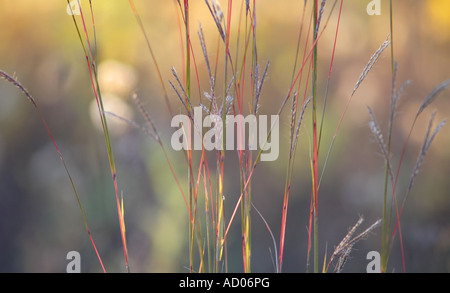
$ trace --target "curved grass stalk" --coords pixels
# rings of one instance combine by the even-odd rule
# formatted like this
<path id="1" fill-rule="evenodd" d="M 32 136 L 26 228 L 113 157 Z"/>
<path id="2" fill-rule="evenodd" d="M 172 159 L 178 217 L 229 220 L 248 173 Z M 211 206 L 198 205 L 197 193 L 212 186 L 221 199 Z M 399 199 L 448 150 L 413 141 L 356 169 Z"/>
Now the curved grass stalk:
<path id="1" fill-rule="evenodd" d="M 46 121 L 37 104 L 31 94 L 24 88 L 20 82 L 6 73 L 0 69 L 0 77 L 4 79 L 12 84 L 18 88 L 27 98 L 32 104 L 34 108 L 38 114 L 47 132 L 51 139 L 65 170 L 66 174 L 69 179 L 77 201 L 80 210 L 83 218 L 84 224 L 96 254 L 101 266 L 104 273 L 106 273 L 106 271 L 96 246 L 89 228 L 87 222 L 85 213 L 79 196 L 72 177 L 60 150 L 50 130 Z"/>

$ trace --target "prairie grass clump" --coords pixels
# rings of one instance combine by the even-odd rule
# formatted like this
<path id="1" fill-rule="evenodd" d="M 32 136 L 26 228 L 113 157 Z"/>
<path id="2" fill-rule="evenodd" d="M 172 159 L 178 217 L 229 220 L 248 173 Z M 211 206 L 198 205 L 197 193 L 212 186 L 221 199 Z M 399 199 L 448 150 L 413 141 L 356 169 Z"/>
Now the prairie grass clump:
<path id="1" fill-rule="evenodd" d="M 202 1 L 176 0 L 171 3 L 176 9 L 180 50 L 175 63 L 168 68 L 168 76 L 164 75 L 151 33 L 147 29 L 139 3 L 129 0 L 130 13 L 133 17 L 149 55 L 160 92 L 151 94 L 160 97 L 166 109 L 162 110 L 154 107 L 147 94 L 136 89 L 131 95 L 131 100 L 143 119 L 141 123 L 105 109 L 98 75 L 97 34 L 93 4 L 90 0 L 87 8 L 78 0 L 79 15 L 72 13 L 73 37 L 77 38 L 84 58 L 91 89 L 97 107 L 114 193 L 125 271 L 132 271 L 129 261 L 130 254 L 125 224 L 125 209 L 123 193 L 120 189 L 112 137 L 108 124 L 108 119 L 116 119 L 139 130 L 155 142 L 159 152 L 148 156 L 161 156 L 164 163 L 161 169 L 170 173 L 185 209 L 187 237 L 185 269 L 190 272 L 208 273 L 231 272 L 235 267 L 230 262 L 240 263 L 243 273 L 255 272 L 255 249 L 259 244 L 254 232 L 255 219 L 262 221 L 264 230 L 270 239 L 269 251 L 275 273 L 285 272 L 289 256 L 288 251 L 299 244 L 288 244 L 292 214 L 303 215 L 304 223 L 292 222 L 305 245 L 305 263 L 295 265 L 307 272 L 342 272 L 357 244 L 376 233 L 376 228 L 381 227 L 381 272 L 389 272 L 389 261 L 397 233 L 400 243 L 403 271 L 406 271 L 401 224 L 401 217 L 415 181 L 434 140 L 445 125 L 445 120 L 435 126 L 436 113 L 431 114 L 421 148 L 402 197 L 398 196 L 400 173 L 411 134 L 419 117 L 450 85 L 450 80 L 444 81 L 433 89 L 419 106 L 400 154 L 398 165 L 394 163 L 393 141 L 399 102 L 411 82 L 407 81 L 398 88 L 398 66 L 394 58 L 393 6 L 391 0 L 389 30 L 372 51 L 353 87 L 349 89 L 341 108 L 330 109 L 330 99 L 336 98 L 333 88 L 336 51 L 338 47 L 344 4 L 344 0 L 298 1 L 299 15 L 298 35 L 290 37 L 296 41 L 294 55 L 290 56 L 289 68 L 282 69 L 289 72 L 283 96 L 269 96 L 264 93 L 273 77 L 274 62 L 261 53 L 260 32 L 259 2 L 255 0 L 229 1 L 208 0 Z M 322 249 L 328 245 L 327 235 L 322 235 L 322 227 L 329 228 L 321 209 L 331 200 L 330 193 L 325 192 L 326 172 L 341 166 L 334 166 L 330 159 L 352 102 L 372 70 L 378 70 L 376 66 L 390 46 L 392 72 L 387 131 L 383 131 L 383 124 L 376 119 L 376 112 L 368 105 L 368 133 L 372 134 L 384 161 L 384 176 L 382 213 L 376 215 L 364 231 L 357 233 L 363 222 L 362 215 L 330 253 L 325 252 L 321 261 Z M 279 145 L 285 164 L 281 166 L 282 190 L 270 191 L 270 203 L 276 211 L 277 220 L 260 209 L 260 182 L 255 179 L 269 147 L 275 143 Z M 173 143 L 164 139 L 168 128 L 153 116 L 161 113 L 170 120 L 177 114 L 187 115 L 188 120 L 179 124 L 182 138 L 188 140 L 200 134 L 199 149 L 183 148 L 179 149 L 181 159 L 175 159 Z M 88 226 L 84 210 L 71 174 L 35 100 L 17 79 L 0 70 L 0 77 L 18 88 L 33 104 L 54 144 L 74 191 L 89 236 L 102 270 L 106 271 Z M 277 118 L 269 123 L 268 131 L 259 137 L 260 149 L 255 148 L 244 119 L 228 125 L 226 115 L 260 117 L 268 113 Z M 205 126 L 194 119 L 199 108 L 202 115 L 213 115 L 221 137 L 215 137 L 220 147 L 210 150 L 202 130 Z M 195 23 L 194 7 L 203 5 L 209 19 L 208 31 L 204 22 Z M 232 127 L 236 148 L 230 151 L 226 148 L 228 127 Z M 307 208 L 298 208 L 296 200 L 298 193 L 306 194 Z M 304 178 L 298 176 L 299 165 L 307 167 L 309 175 Z M 324 48 L 325 38 L 331 36 L 331 48 Z M 299 150 L 302 146 L 308 150 L 302 158 Z M 277 125 L 283 126 L 282 136 L 278 134 Z M 66 1 L 71 9 L 75 1 Z M 304 189 L 299 192 L 295 191 L 299 185 Z M 238 242 L 239 250 L 231 249 Z M 306 225 L 306 233 L 300 230 Z"/>
<path id="2" fill-rule="evenodd" d="M 409 139 L 419 115 L 423 112 L 425 108 L 431 104 L 438 94 L 448 87 L 450 83 L 448 80 L 443 82 L 433 89 L 420 106 L 414 118 L 408 135 L 404 144 L 397 169 L 395 173 L 391 157 L 391 149 L 392 131 L 397 103 L 402 93 L 410 82 L 410 81 L 405 82 L 397 92 L 395 88 L 396 81 L 397 65 L 395 64 L 392 85 L 392 92 L 390 104 L 389 122 L 388 126 L 387 145 L 384 141 L 383 136 L 377 121 L 371 108 L 368 106 L 369 115 L 370 115 L 369 127 L 380 149 L 385 161 L 386 167 L 383 214 L 382 259 L 381 268 L 383 272 L 386 272 L 390 253 L 396 235 L 398 230 L 400 240 L 403 269 L 404 273 L 406 271 L 401 232 L 400 218 L 402 214 L 407 199 L 410 193 L 415 179 L 430 147 L 433 140 L 445 124 L 446 120 L 441 121 L 431 134 L 436 112 L 432 112 L 429 122 L 422 146 L 411 174 L 408 186 L 400 206 L 397 197 L 397 186 L 404 155 L 408 144 Z M 388 211 L 387 185 L 390 183 L 392 187 L 392 200 L 394 207 L 391 206 Z M 395 209 L 396 220 L 393 232 L 391 232 L 392 227 L 392 209 Z"/>

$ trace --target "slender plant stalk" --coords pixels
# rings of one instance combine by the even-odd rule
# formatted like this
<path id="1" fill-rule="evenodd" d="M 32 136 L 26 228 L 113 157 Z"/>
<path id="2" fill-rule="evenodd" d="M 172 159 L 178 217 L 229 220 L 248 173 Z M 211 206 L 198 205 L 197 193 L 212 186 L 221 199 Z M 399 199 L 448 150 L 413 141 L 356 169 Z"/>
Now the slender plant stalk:
<path id="1" fill-rule="evenodd" d="M 193 254 L 194 247 L 195 223 L 195 215 L 193 211 L 193 187 L 191 183 L 192 177 L 193 175 L 191 170 L 192 168 L 192 150 L 187 150 L 189 166 L 188 171 L 189 193 L 189 208 L 193 216 L 189 226 L 190 242 L 189 246 L 190 248 L 190 269 L 193 273 L 194 253 Z M 189 40 L 190 35 L 189 32 L 189 0 L 184 0 L 185 31 L 185 37 L 186 45 L 185 43 L 186 55 L 186 61 L 185 70 L 186 74 L 185 87 L 187 94 L 188 100 L 192 99 L 191 98 L 191 71 L 190 60 L 191 58 Z M 189 137 L 191 137 L 191 130 L 189 127 L 188 132 Z"/>
<path id="2" fill-rule="evenodd" d="M 391 153 L 391 145 L 392 123 L 392 119 L 390 119 L 389 124 L 388 132 L 387 153 L 388 156 L 385 163 L 385 182 L 384 189 L 383 212 L 382 240 L 381 266 L 381 271 L 386 272 L 387 268 L 389 243 L 390 225 L 390 219 L 388 222 L 387 215 L 387 208 L 388 178 L 389 170 L 388 170 L 390 151 Z M 394 81 L 396 72 L 395 65 L 393 39 L 393 13 L 392 0 L 390 0 L 390 32 L 391 54 L 391 62 L 392 78 Z M 394 83 L 392 91 L 394 95 Z M 395 192 L 393 195 L 395 199 Z"/>
<path id="3" fill-rule="evenodd" d="M 287 215 L 290 191 L 292 178 L 295 153 L 293 150 L 294 136 L 296 115 L 297 111 L 298 99 L 297 93 L 294 93 L 292 110 L 291 111 L 291 123 L 290 128 L 291 132 L 290 143 L 290 148 L 288 164 L 287 166 L 285 188 L 283 202 L 282 213 L 281 226 L 280 239 L 279 246 L 280 244 L 279 254 L 275 257 L 277 257 L 277 272 L 281 272 L 283 262 L 284 246 L 286 225 L 287 219 Z M 300 27 L 297 42 L 296 52 L 291 80 L 291 84 L 293 83 L 296 71 L 296 67 L 298 62 L 298 58 L 300 50 L 300 46 L 303 29 L 305 12 L 306 12 L 306 0 L 302 7 L 302 15 L 300 23 Z M 306 48 L 303 53 L 306 54 Z"/>
<path id="4" fill-rule="evenodd" d="M 391 40 L 390 38 L 391 44 L 391 64 L 392 74 L 394 74 L 395 68 L 394 48 L 394 44 L 393 23 L 393 2 L 394 1 L 390 0 L 390 34 Z"/>
<path id="5" fill-rule="evenodd" d="M 243 237 L 244 263 L 244 272 L 251 273 L 251 220 L 252 198 L 251 183 L 244 192 L 244 202 L 242 203 L 243 213 L 243 231 L 242 229 Z M 256 47 L 256 1 L 253 1 L 253 19 L 251 22 L 252 40 L 253 44 L 252 49 L 252 73 L 253 77 L 252 88 L 252 98 L 251 105 L 253 105 L 253 114 L 256 115 L 258 101 L 256 97 L 257 85 L 259 77 L 257 73 L 258 61 Z M 243 167 L 240 169 L 245 170 L 242 174 L 242 182 L 245 182 L 248 173 L 250 170 L 252 159 L 252 154 L 250 150 L 241 153 L 246 158 L 245 163 L 248 169 Z M 240 133 L 241 139 L 245 139 Z M 239 128 L 243 130 L 243 127 Z M 241 159 L 242 164 L 244 163 Z"/>
<path id="6" fill-rule="evenodd" d="M 117 174 L 108 128 L 105 112 L 104 110 L 100 87 L 98 80 L 97 67 L 97 61 L 92 51 L 90 39 L 87 30 L 81 6 L 80 1 L 78 0 L 78 4 L 86 41 L 88 46 L 88 50 L 86 50 L 77 22 L 73 13 L 72 14 L 72 18 L 81 44 L 84 52 L 89 71 L 92 86 L 94 94 L 96 100 L 101 121 L 105 140 L 111 173 L 115 191 L 116 200 L 119 222 L 125 260 L 126 270 L 129 272 L 128 256 L 126 239 L 125 234 L 123 214 L 122 215 L 119 196 L 117 178 Z M 69 0 L 67 0 L 69 7 L 70 5 Z M 89 7 L 92 9 L 92 5 Z M 92 10 L 91 15 L 93 15 Z"/>
<path id="7" fill-rule="evenodd" d="M 313 113 L 312 117 L 313 121 L 313 136 L 314 142 L 313 149 L 313 165 L 312 163 L 313 171 L 313 200 L 314 230 L 314 272 L 318 273 L 319 268 L 318 259 L 318 196 L 317 192 L 318 190 L 318 179 L 317 173 L 318 162 L 317 164 L 318 156 L 318 152 L 317 145 L 318 147 L 317 136 L 317 116 L 316 112 L 317 102 L 317 53 L 318 45 L 316 41 L 317 40 L 318 24 L 318 0 L 314 0 L 314 34 L 313 39 L 315 43 L 313 56 L 313 68 L 312 91 L 312 109 Z"/>
<path id="8" fill-rule="evenodd" d="M 320 146 L 322 134 L 323 124 L 324 124 L 325 112 L 327 104 L 328 97 L 329 83 L 330 85 L 331 76 L 334 60 L 335 53 L 339 30 L 341 17 L 343 2 L 343 0 L 341 0 L 338 17 L 336 28 L 335 37 L 333 47 L 333 51 L 331 57 L 330 65 L 325 92 L 324 103 L 322 112 L 322 116 L 321 120 L 320 127 L 318 142 L 318 150 L 320 150 Z M 337 1 L 335 1 L 331 10 L 333 11 Z M 320 187 L 320 179 L 319 181 L 319 189 Z M 331 12 L 330 15 L 331 17 Z"/>
<path id="9" fill-rule="evenodd" d="M 190 267 L 190 271 L 193 272 L 194 262 L 194 240 L 195 240 L 196 202 L 193 180 L 194 176 L 192 168 L 192 149 L 187 149 L 188 172 L 187 176 L 189 187 L 188 191 L 189 205 L 189 210 L 192 217 L 189 223 L 189 249 Z M 185 40 L 186 59 L 185 60 L 185 87 L 186 96 L 189 106 L 191 103 L 191 53 L 190 36 L 189 13 L 189 0 L 183 0 L 183 4 L 182 6 L 180 0 L 177 1 L 182 11 L 182 15 L 184 20 Z M 188 138 L 192 136 L 190 127 L 187 131 Z M 192 109 L 188 106 L 189 112 Z"/>
<path id="10" fill-rule="evenodd" d="M 194 253 L 193 252 L 194 247 L 196 215 L 197 206 L 196 206 L 198 189 L 193 190 L 192 156 L 191 150 L 186 150 L 184 154 L 188 164 L 189 203 L 180 187 L 180 189 L 188 208 L 189 218 L 189 238 L 190 271 L 193 272 Z M 186 48 L 186 69 L 183 75 L 185 79 L 185 89 L 182 90 L 185 94 L 186 102 L 185 104 L 188 115 L 192 110 L 190 96 L 191 98 L 190 73 L 190 52 L 191 48 L 190 44 L 189 27 L 189 4 L 187 0 L 185 0 L 182 6 L 179 0 L 178 3 L 181 9 L 182 16 L 185 24 Z M 156 59 L 151 47 L 150 42 L 138 12 L 132 0 L 129 0 L 130 5 L 136 17 L 138 23 L 144 36 L 155 66 L 160 81 L 161 87 L 169 112 L 173 117 L 173 113 L 168 97 Z M 201 267 L 206 263 L 203 260 L 203 256 L 201 240 L 201 231 L 198 229 L 197 239 L 200 239 L 197 243 L 198 243 L 200 257 L 202 258 Z M 170 161 L 168 160 L 169 165 L 178 185 L 179 183 L 174 172 Z M 190 127 L 187 131 L 187 136 L 190 137 L 191 133 Z M 180 86 L 182 87 L 178 77 L 175 75 Z M 167 154 L 164 149 L 164 151 L 167 160 Z M 182 35 L 181 28 L 180 30 L 180 35 Z M 182 58 L 184 61 L 184 54 Z"/>
<path id="11" fill-rule="evenodd" d="M 82 206 L 80 198 L 73 179 L 71 175 L 61 152 L 50 130 L 48 125 L 35 100 L 32 96 L 24 86 L 14 78 L 5 72 L 0 69 L 0 78 L 4 79 L 12 84 L 22 91 L 31 103 L 38 114 L 47 132 L 50 137 L 58 155 L 62 163 L 66 173 L 67 177 L 68 177 L 75 195 L 78 205 L 82 215 L 85 227 L 90 239 L 95 252 L 100 263 L 102 269 L 105 274 L 106 270 L 104 266 L 87 223 L 86 215 Z"/>
<path id="12" fill-rule="evenodd" d="M 423 101 L 412 123 L 407 137 L 403 146 L 394 182 L 393 183 L 393 194 L 397 218 L 393 233 L 389 243 L 389 247 L 387 248 L 384 266 L 381 268 L 383 272 L 386 272 L 389 259 L 395 237 L 398 229 L 402 259 L 402 263 L 403 271 L 406 272 L 405 260 L 404 256 L 403 243 L 401 231 L 400 219 L 407 199 L 412 187 L 412 183 L 417 171 L 419 170 L 420 165 L 423 160 L 428 149 L 433 139 L 443 126 L 445 121 L 441 122 L 434 132 L 430 139 L 428 141 L 428 133 L 430 132 L 432 119 L 430 119 L 429 128 L 417 163 L 412 178 L 402 202 L 400 210 L 398 208 L 396 193 L 396 189 L 399 177 L 399 176 L 407 146 L 413 130 L 418 118 L 426 107 L 430 105 L 436 98 L 439 94 L 450 86 L 450 80 L 446 80 L 435 87 Z M 397 94 L 397 98 L 409 82 L 407 82 L 402 87 Z M 433 119 L 434 114 L 432 116 Z"/>

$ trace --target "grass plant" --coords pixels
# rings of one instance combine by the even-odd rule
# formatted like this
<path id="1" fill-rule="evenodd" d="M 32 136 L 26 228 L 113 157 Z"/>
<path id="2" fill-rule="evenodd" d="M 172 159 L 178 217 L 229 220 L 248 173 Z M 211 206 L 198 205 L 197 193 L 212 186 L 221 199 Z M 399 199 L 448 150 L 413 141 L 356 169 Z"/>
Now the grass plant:
<path id="1" fill-rule="evenodd" d="M 186 207 L 188 218 L 188 235 L 189 271 L 207 273 L 229 272 L 229 258 L 242 257 L 242 272 L 252 273 L 252 250 L 256 241 L 252 237 L 252 223 L 255 217 L 261 218 L 273 242 L 274 272 L 283 272 L 288 216 L 289 203 L 293 186 L 299 181 L 295 173 L 295 164 L 307 164 L 310 168 L 310 191 L 310 206 L 309 211 L 297 211 L 308 215 L 308 230 L 305 272 L 330 272 L 334 263 L 334 272 L 341 272 L 356 242 L 368 237 L 378 226 L 382 226 L 381 238 L 381 272 L 389 272 L 388 264 L 396 234 L 400 241 L 403 269 L 406 273 L 402 233 L 400 220 L 416 177 L 433 141 L 446 122 L 441 122 L 433 129 L 435 113 L 431 114 L 425 136 L 415 165 L 411 172 L 410 181 L 401 199 L 397 197 L 399 176 L 409 139 L 418 118 L 435 99 L 449 87 L 450 80 L 444 81 L 430 92 L 418 109 L 403 147 L 397 168 L 393 162 L 392 140 L 398 101 L 410 82 L 406 82 L 397 89 L 398 65 L 394 59 L 393 0 L 390 1 L 390 30 L 388 36 L 370 58 L 351 91 L 338 121 L 332 121 L 326 116 L 334 63 L 344 0 L 299 1 L 300 10 L 296 52 L 292 59 L 292 76 L 284 97 L 276 99 L 278 118 L 285 114 L 289 121 L 289 139 L 284 187 L 277 196 L 281 197 L 279 238 L 275 236 L 270 223 L 256 207 L 258 195 L 252 187 L 257 184 L 252 177 L 260 163 L 263 150 L 252 151 L 247 140 L 245 149 L 230 153 L 226 152 L 226 115 L 260 115 L 260 106 L 265 103 L 264 84 L 271 73 L 270 61 L 263 62 L 258 50 L 258 1 L 252 0 L 232 1 L 205 0 L 204 4 L 217 31 L 215 35 L 205 35 L 202 24 L 197 27 L 192 23 L 191 0 L 174 0 L 181 43 L 180 58 L 183 62 L 181 68 L 172 67 L 170 78 L 163 76 L 148 32 L 140 15 L 141 8 L 132 0 L 128 1 L 149 52 L 169 117 L 174 117 L 176 109 L 181 109 L 189 117 L 191 126 L 182 125 L 187 138 L 202 127 L 194 122 L 194 107 L 201 106 L 204 113 L 222 116 L 222 148 L 215 151 L 214 161 L 208 156 L 203 141 L 201 151 L 183 150 L 184 161 L 175 163 L 184 165 L 186 180 L 181 180 L 168 147 L 151 116 L 154 109 L 146 110 L 137 92 L 131 97 L 145 121 L 144 125 L 104 110 L 97 70 L 97 39 L 93 3 L 89 1 L 88 15 L 82 1 L 77 0 L 80 10 L 80 16 L 72 14 L 75 35 L 79 40 L 85 60 L 94 98 L 98 107 L 115 196 L 126 272 L 130 272 L 125 226 L 123 197 L 119 196 L 118 176 L 107 118 L 118 119 L 142 131 L 158 144 Z M 385 136 L 372 108 L 368 106 L 369 128 L 383 156 L 385 163 L 382 216 L 365 230 L 354 236 L 363 221 L 362 216 L 328 257 L 326 253 L 320 268 L 319 252 L 324 245 L 319 234 L 319 202 L 327 202 L 320 190 L 333 148 L 345 116 L 358 89 L 383 53 L 390 46 L 391 52 L 392 78 L 388 128 Z M 17 79 L 0 70 L 0 77 L 17 87 L 34 106 L 54 144 L 74 191 L 90 239 L 103 271 L 106 272 L 87 224 L 86 217 L 71 174 L 35 100 Z M 239 195 L 229 211 L 225 202 L 228 190 L 225 180 L 226 164 L 238 158 Z M 323 52 L 321 38 L 330 29 L 334 37 L 327 73 L 321 74 L 318 55 Z M 229 255 L 228 238 L 234 222 L 239 222 L 241 255 Z M 302 128 L 309 133 L 309 161 L 296 162 L 296 151 L 301 139 Z M 323 129 L 326 123 L 334 123 L 336 129 L 324 157 L 321 151 L 325 146 Z M 207 73 L 208 90 L 202 90 L 198 65 L 201 59 Z M 172 94 L 179 102 L 175 109 L 170 101 Z M 272 127 L 265 138 L 265 143 L 271 141 Z M 310 125 L 303 119 L 310 114 L 312 119 Z M 326 86 L 321 88 L 319 80 L 326 80 Z M 246 129 L 235 124 L 235 130 Z M 245 140 L 241 131 L 236 134 Z M 210 40 L 218 40 L 214 47 Z M 194 50 L 198 44 L 201 50 Z"/>

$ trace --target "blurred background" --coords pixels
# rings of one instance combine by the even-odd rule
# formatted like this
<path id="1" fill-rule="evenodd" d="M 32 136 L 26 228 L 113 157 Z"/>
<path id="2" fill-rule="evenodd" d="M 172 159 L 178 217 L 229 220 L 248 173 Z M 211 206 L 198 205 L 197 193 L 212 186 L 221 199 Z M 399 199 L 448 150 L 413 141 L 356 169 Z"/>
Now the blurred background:
<path id="1" fill-rule="evenodd" d="M 83 51 L 71 17 L 66 12 L 67 1 L 0 0 L 0 69 L 16 77 L 36 100 L 62 152 L 78 190 L 92 235 L 108 272 L 125 272 L 125 267 L 114 192 L 103 135 L 99 127 L 94 97 Z M 0 272 L 65 272 L 68 251 L 80 251 L 82 272 L 102 272 L 86 231 L 75 196 L 56 151 L 37 113 L 19 90 L 4 80 L 0 80 Z M 125 216 L 130 268 L 132 272 L 189 272 L 188 217 L 185 204 L 158 144 L 143 133 L 109 116 L 119 187 L 124 194 Z M 341 127 L 320 187 L 319 212 L 319 264 L 326 253 L 330 254 L 361 214 L 365 219 L 360 232 L 382 216 L 384 181 L 384 159 L 368 127 L 369 116 L 366 107 L 372 108 L 385 134 L 387 126 L 392 79 L 389 47 L 382 55 L 354 96 Z M 170 120 L 152 59 L 128 1 L 92 1 L 94 8 L 99 77 L 106 109 L 140 123 L 144 121 L 130 97 L 135 90 L 154 120 L 165 143 L 176 171 L 186 190 L 186 165 L 182 154 L 170 150 Z M 393 132 L 392 159 L 396 168 L 410 125 L 422 101 L 433 88 L 450 77 L 450 2 L 446 0 L 411 1 L 394 1 L 394 55 L 399 65 L 397 87 L 407 80 L 412 82 L 400 99 Z M 450 128 L 446 125 L 436 138 L 415 183 L 402 216 L 402 230 L 407 272 L 449 272 L 450 267 Z M 381 15 L 369 16 L 366 11 L 368 1 L 344 1 L 328 98 L 320 160 L 322 165 L 341 114 L 358 78 L 369 59 L 389 34 L 389 1 L 381 0 Z M 274 115 L 289 90 L 302 12 L 303 1 L 257 0 L 257 34 L 258 56 L 261 66 L 271 61 L 261 97 L 261 113 Z M 309 158 L 311 135 L 311 113 L 307 111 L 300 135 L 289 205 L 283 272 L 305 272 L 311 185 Z M 173 66 L 181 74 L 183 70 L 183 40 L 179 30 L 180 12 L 176 1 L 136 1 L 173 107 L 179 113 L 183 108 L 167 81 L 174 79 L 169 70 Z M 252 182 L 253 202 L 270 226 L 278 245 L 289 139 L 289 109 L 280 122 L 280 155 L 277 161 L 259 163 Z M 403 196 L 420 149 L 431 112 L 437 109 L 436 122 L 450 117 L 450 91 L 447 90 L 420 116 L 407 149 L 398 187 L 399 196 Z M 207 73 L 197 34 L 198 22 L 202 24 L 211 60 L 215 59 L 218 39 L 217 29 L 203 1 L 190 1 L 192 42 L 201 81 L 201 92 L 209 90 Z M 257 272 L 274 272 L 272 239 L 261 218 L 254 211 L 252 223 L 252 271 Z M 333 46 L 338 10 L 335 10 L 319 43 L 319 98 L 323 101 Z M 357 243 L 343 272 L 366 272 L 368 251 L 381 250 L 381 228 L 376 228 L 368 239 Z M 229 218 L 239 196 L 239 177 L 236 154 L 229 151 L 225 165 L 225 217 Z M 228 241 L 228 264 L 230 272 L 243 272 L 239 216 L 232 225 Z M 400 246 L 397 238 L 393 247 L 389 271 L 402 272 Z M 233 1 L 232 48 L 236 41 L 241 1 Z M 197 83 L 193 76 L 193 101 L 199 102 Z M 328 1 L 324 16 L 328 16 L 332 1 Z M 81 1 L 84 11 L 88 12 L 88 1 Z M 215 160 L 212 152 L 210 161 L 213 167 Z M 227 1 L 221 0 L 222 7 L 227 7 Z M 310 7 L 304 17 L 309 19 Z"/>

